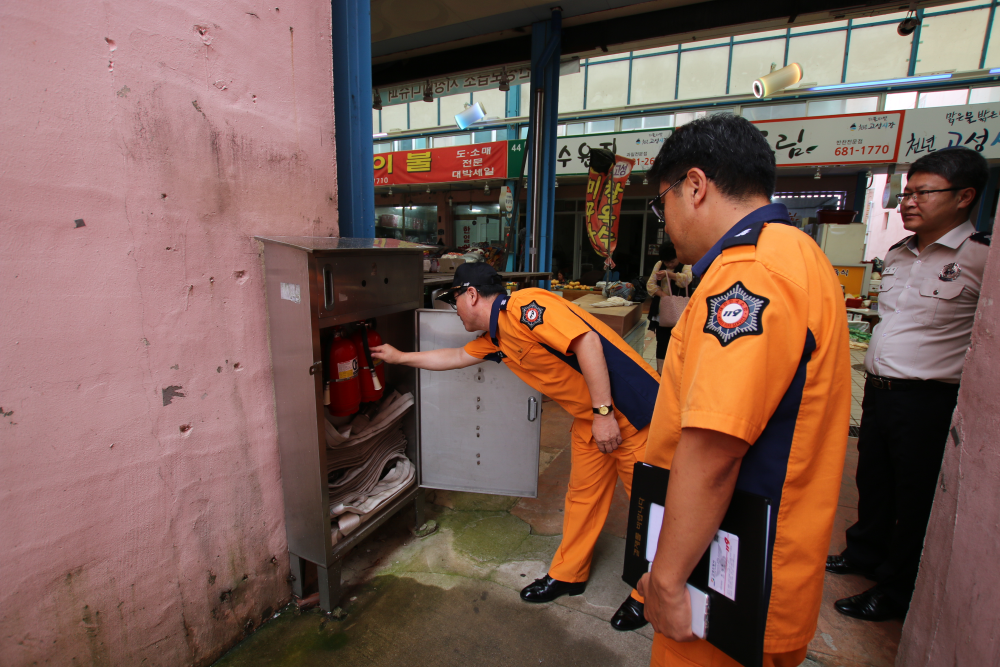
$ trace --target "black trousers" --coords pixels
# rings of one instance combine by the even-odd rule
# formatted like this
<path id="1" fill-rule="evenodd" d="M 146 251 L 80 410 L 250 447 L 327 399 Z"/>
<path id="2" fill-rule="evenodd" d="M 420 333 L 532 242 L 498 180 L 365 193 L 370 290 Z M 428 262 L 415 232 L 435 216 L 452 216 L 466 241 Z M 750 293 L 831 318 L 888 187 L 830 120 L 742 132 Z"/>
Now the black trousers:
<path id="1" fill-rule="evenodd" d="M 666 327 L 659 324 L 655 332 L 656 340 L 656 348 L 655 359 L 665 359 L 666 353 L 670 339 L 671 333 L 673 327 Z"/>
<path id="2" fill-rule="evenodd" d="M 845 555 L 855 566 L 872 572 L 880 587 L 903 609 L 908 609 L 918 571 L 927 524 L 933 501 L 945 444 L 957 398 L 958 386 L 937 382 L 921 382 L 905 389 L 879 389 L 870 380 L 866 382 L 858 444 L 859 456 L 856 478 L 859 495 L 858 521 L 846 531 L 847 547 Z"/>

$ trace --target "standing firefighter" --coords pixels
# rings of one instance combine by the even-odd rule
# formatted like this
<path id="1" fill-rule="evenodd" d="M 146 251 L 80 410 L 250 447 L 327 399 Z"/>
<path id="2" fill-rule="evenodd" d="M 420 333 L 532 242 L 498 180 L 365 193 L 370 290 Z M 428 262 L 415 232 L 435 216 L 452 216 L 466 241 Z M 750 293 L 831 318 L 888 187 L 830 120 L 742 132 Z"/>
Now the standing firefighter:
<path id="1" fill-rule="evenodd" d="M 440 298 L 455 306 L 466 330 L 486 332 L 463 347 L 404 353 L 386 344 L 372 350 L 373 356 L 386 362 L 439 371 L 466 367 L 486 361 L 502 362 L 530 386 L 553 399 L 575 418 L 572 428 L 572 470 L 565 503 L 563 536 L 547 575 L 522 589 L 521 598 L 528 602 L 549 602 L 563 595 L 583 594 L 589 575 L 594 546 L 607 517 L 618 477 L 630 492 L 634 463 L 643 460 L 659 377 L 615 332 L 579 307 L 545 290 L 528 288 L 508 296 L 496 271 L 484 263 L 461 265 L 456 272 L 451 290 Z M 617 630 L 630 630 L 646 625 L 641 598 L 634 590 L 610 621 Z"/>
<path id="2" fill-rule="evenodd" d="M 824 564 L 838 501 L 849 423 L 851 392 L 848 332 L 841 289 L 831 264 L 813 240 L 790 224 L 786 206 L 769 202 L 775 184 L 775 160 L 764 136 L 744 118 L 721 114 L 684 125 L 666 140 L 648 176 L 660 185 L 660 195 L 652 203 L 683 263 L 692 263 L 701 284 L 671 333 L 645 461 L 671 470 L 658 548 L 650 571 L 638 583 L 645 597 L 645 613 L 655 630 L 651 665 L 736 666 L 735 661 L 692 633 L 690 599 L 684 584 L 717 532 L 735 488 L 770 498 L 772 510 L 765 564 L 766 612 L 763 665 L 778 667 L 799 666 L 815 633 L 823 589 Z"/>

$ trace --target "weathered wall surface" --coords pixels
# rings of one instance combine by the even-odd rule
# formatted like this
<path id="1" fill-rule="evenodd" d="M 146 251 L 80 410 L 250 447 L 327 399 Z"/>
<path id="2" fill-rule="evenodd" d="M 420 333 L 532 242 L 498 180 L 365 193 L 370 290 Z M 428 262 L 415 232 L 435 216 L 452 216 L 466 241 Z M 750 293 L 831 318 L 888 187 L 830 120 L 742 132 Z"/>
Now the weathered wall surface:
<path id="1" fill-rule="evenodd" d="M 877 257 L 884 260 L 891 246 L 911 234 L 903 226 L 902 218 L 896 207 L 886 209 L 881 207 L 883 192 L 886 186 L 887 176 L 883 174 L 875 174 L 873 180 L 874 198 L 868 225 L 868 237 L 864 255 L 866 261 Z M 864 202 L 858 202 L 856 207 L 862 214 L 858 216 L 858 221 L 862 219 L 863 209 Z M 905 188 L 906 177 L 903 173 L 902 182 Z"/>
<path id="2" fill-rule="evenodd" d="M 252 234 L 336 235 L 330 3 L 263 3 L 256 0 L 179 0 L 116 2 L 6 2 L 0 9 L 2 113 L 0 117 L 0 285 L 0 408 L 0 665 L 204 665 L 290 596 L 261 262 Z"/>
<path id="3" fill-rule="evenodd" d="M 964 368 L 962 384 L 927 533 L 918 581 L 895 664 L 901 667 L 949 665 L 1000 665 L 1000 571 L 1000 466 L 1000 299 L 1000 263 L 995 240 L 985 275 L 970 348 Z"/>

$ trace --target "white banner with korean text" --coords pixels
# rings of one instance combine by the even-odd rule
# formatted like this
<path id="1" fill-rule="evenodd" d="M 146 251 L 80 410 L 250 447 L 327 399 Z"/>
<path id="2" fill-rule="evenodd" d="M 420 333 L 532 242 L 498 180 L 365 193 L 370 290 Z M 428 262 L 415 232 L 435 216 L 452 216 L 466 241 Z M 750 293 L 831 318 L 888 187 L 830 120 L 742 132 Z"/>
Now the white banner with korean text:
<path id="1" fill-rule="evenodd" d="M 754 121 L 754 125 L 764 134 L 775 155 L 777 167 L 855 164 L 891 163 L 896 161 L 903 121 L 902 111 L 867 114 L 858 114 L 790 119 Z"/>
<path id="2" fill-rule="evenodd" d="M 898 163 L 909 164 L 927 154 L 947 147 L 962 146 L 975 150 L 988 159 L 1000 158 L 1000 103 L 917 109 L 906 111 L 901 140 Z"/>
<path id="3" fill-rule="evenodd" d="M 635 160 L 634 172 L 648 171 L 666 138 L 674 131 L 670 128 L 647 130 L 606 134 L 583 135 L 557 138 L 556 167 L 556 176 L 589 174 L 589 155 L 592 148 L 605 148 L 620 156 Z"/>
<path id="4" fill-rule="evenodd" d="M 510 86 L 529 83 L 531 75 L 530 64 L 526 64 L 467 73 L 429 79 L 433 98 L 498 88 L 505 71 Z M 377 88 L 383 107 L 422 100 L 428 82 L 413 82 L 409 83 Z M 501 109 L 490 109 L 488 113 L 502 117 L 506 115 Z"/>

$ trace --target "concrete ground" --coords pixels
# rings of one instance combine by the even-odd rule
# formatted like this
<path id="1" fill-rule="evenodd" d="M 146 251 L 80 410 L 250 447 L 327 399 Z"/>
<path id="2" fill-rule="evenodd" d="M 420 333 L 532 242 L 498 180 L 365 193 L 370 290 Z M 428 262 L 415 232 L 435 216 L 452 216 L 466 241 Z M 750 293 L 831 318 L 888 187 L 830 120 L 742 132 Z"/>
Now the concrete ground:
<path id="1" fill-rule="evenodd" d="M 620 482 L 608 521 L 596 548 L 590 582 L 584 594 L 537 606 L 520 601 L 519 589 L 544 574 L 559 541 L 562 524 L 562 504 L 570 470 L 569 415 L 553 402 L 543 403 L 538 498 L 530 499 L 428 490 L 428 518 L 438 522 L 438 532 L 423 538 L 413 536 L 412 512 L 401 512 L 349 555 L 344 565 L 344 579 L 348 586 L 337 614 L 330 615 L 316 609 L 301 612 L 291 604 L 215 663 L 219 667 L 340 666 L 545 665 L 648 665 L 653 631 L 648 627 L 627 634 L 612 630 L 608 621 L 630 590 L 620 579 L 628 501 Z M 827 576 L 818 631 L 804 666 L 892 666 L 901 630 L 900 622 L 866 623 L 839 615 L 832 609 L 833 600 L 862 591 L 872 584 L 859 577 Z M 843 549 L 843 531 L 856 518 L 857 493 L 852 480 L 858 452 L 850 446 L 830 553 Z M 654 342 L 648 339 L 646 357 L 652 360 Z"/>

